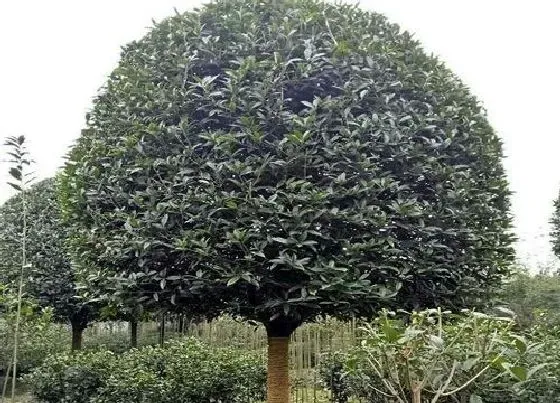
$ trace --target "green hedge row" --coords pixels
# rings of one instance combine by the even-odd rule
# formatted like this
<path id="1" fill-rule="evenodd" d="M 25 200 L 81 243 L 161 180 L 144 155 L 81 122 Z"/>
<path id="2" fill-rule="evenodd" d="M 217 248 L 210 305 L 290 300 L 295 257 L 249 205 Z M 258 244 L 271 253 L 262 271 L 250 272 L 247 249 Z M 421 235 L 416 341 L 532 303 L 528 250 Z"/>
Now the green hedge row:
<path id="1" fill-rule="evenodd" d="M 241 403 L 264 399 L 266 379 L 266 371 L 262 359 L 258 356 L 230 349 L 213 349 L 198 340 L 190 338 L 168 342 L 162 347 L 146 347 L 121 354 L 105 351 L 58 355 L 48 358 L 42 365 L 25 377 L 30 386 L 34 397 L 39 403 L 195 403 L 216 402 Z"/>

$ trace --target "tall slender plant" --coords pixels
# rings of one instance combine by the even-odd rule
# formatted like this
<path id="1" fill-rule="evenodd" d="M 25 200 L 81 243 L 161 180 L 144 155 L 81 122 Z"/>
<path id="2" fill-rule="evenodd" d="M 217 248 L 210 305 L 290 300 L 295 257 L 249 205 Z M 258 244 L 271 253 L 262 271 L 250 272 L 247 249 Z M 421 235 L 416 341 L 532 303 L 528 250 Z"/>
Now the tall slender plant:
<path id="1" fill-rule="evenodd" d="M 33 173 L 29 168 L 32 162 L 26 148 L 24 136 L 12 136 L 7 138 L 5 145 L 11 150 L 7 153 L 11 157 L 9 160 L 10 165 L 9 172 L 11 179 L 8 183 L 14 189 L 21 194 L 21 204 L 22 230 L 20 235 L 21 245 L 21 263 L 18 281 L 16 318 L 14 328 L 14 344 L 12 362 L 12 381 L 11 398 L 14 399 L 16 386 L 17 372 L 17 363 L 19 335 L 19 327 L 21 319 L 21 312 L 25 273 L 29 267 L 26 256 L 27 223 L 26 200 L 26 190 L 34 180 Z M 9 370 L 5 377 L 9 376 Z M 1 398 L 4 399 L 5 392 Z"/>

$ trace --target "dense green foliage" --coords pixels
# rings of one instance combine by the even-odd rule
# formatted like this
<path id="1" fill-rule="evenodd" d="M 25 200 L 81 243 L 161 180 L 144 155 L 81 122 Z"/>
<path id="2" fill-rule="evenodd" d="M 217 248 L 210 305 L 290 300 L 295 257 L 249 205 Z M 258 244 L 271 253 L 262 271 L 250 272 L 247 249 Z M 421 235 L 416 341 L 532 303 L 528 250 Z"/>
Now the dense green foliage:
<path id="1" fill-rule="evenodd" d="M 92 397 L 96 396 L 99 389 L 110 375 L 116 358 L 114 353 L 106 351 L 98 352 L 82 352 L 70 355 L 64 354 L 51 356 L 31 373 L 25 376 L 26 381 L 30 384 L 34 398 L 43 403 L 90 403 Z"/>
<path id="2" fill-rule="evenodd" d="M 426 55 L 415 40 L 378 14 L 361 11 L 358 7 L 300 0 L 276 1 L 232 0 L 215 2 L 196 11 L 175 15 L 154 26 L 149 34 L 123 48 L 122 57 L 88 116 L 88 126 L 69 155 L 62 188 L 63 210 L 73 226 L 73 245 L 82 268 L 98 267 L 101 277 L 116 274 L 133 283 L 145 303 L 183 308 L 204 314 L 222 310 L 264 323 L 272 334 L 289 334 L 296 326 L 319 315 L 373 315 L 379 307 L 461 306 L 475 303 L 505 276 L 512 256 L 507 183 L 501 163 L 501 143 L 487 121 L 484 110 L 461 82 L 435 58 Z"/>
<path id="3" fill-rule="evenodd" d="M 527 338 L 510 330 L 513 323 L 509 320 L 473 313 L 456 317 L 448 314 L 438 315 L 436 311 L 427 311 L 412 315 L 407 324 L 387 314 L 382 315 L 373 326 L 365 327 L 362 343 L 347 353 L 335 353 L 322 367 L 322 376 L 326 386 L 333 391 L 337 403 L 347 403 L 351 397 L 357 397 L 366 402 L 402 402 L 415 401 L 412 397 L 415 388 L 422 402 L 485 402 L 489 403 L 557 401 L 560 397 L 560 390 L 555 383 L 560 371 L 560 360 L 555 353 L 560 347 L 560 341 L 543 327 L 532 329 Z"/>
<path id="4" fill-rule="evenodd" d="M 526 365 L 535 367 L 541 365 L 545 365 L 531 381 L 525 383 L 508 395 L 502 395 L 503 399 L 499 403 L 532 403 L 551 402 L 560 400 L 560 384 L 557 379 L 560 379 L 560 325 L 557 320 L 558 316 L 555 312 L 550 315 L 542 313 L 536 322 L 526 333 L 529 340 L 539 343 L 540 347 L 536 352 L 528 357 Z"/>
<path id="5" fill-rule="evenodd" d="M 119 355 L 111 352 L 83 353 L 53 356 L 27 377 L 34 396 L 42 403 L 174 403 L 247 402 L 263 398 L 266 375 L 264 364 L 257 356 L 230 349 L 212 349 L 207 345 L 193 339 L 186 339 L 168 343 L 163 347 L 146 347 Z"/>
<path id="6" fill-rule="evenodd" d="M 54 179 L 50 178 L 33 185 L 26 193 L 26 217 L 27 225 L 26 238 L 27 260 L 29 264 L 25 274 L 24 291 L 26 296 L 38 302 L 40 306 L 52 308 L 55 319 L 64 322 L 71 322 L 82 328 L 86 327 L 92 316 L 91 308 L 76 298 L 77 293 L 74 275 L 65 245 L 67 234 L 67 228 L 62 224 Z M 9 284 L 17 284 L 21 265 L 21 241 L 19 237 L 22 232 L 23 224 L 21 201 L 22 195 L 18 194 L 7 201 L 0 207 L 0 283 Z"/>
<path id="7" fill-rule="evenodd" d="M 504 286 L 500 298 L 500 303 L 505 304 L 516 314 L 516 323 L 522 329 L 530 328 L 535 325 L 547 325 L 552 327 L 560 325 L 560 276 L 543 273 L 535 275 L 531 275 L 525 272 L 520 272 L 512 276 Z"/>

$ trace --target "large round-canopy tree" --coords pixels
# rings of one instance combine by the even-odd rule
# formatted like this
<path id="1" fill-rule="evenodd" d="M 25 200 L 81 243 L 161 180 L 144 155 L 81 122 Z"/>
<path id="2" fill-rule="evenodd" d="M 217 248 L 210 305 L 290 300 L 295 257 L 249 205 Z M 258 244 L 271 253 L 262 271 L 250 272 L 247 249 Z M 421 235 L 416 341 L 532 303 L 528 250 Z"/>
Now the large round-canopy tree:
<path id="1" fill-rule="evenodd" d="M 124 47 L 119 64 L 96 99 L 85 130 L 70 154 L 64 181 L 64 210 L 74 227 L 73 246 L 85 267 L 96 265 L 132 282 L 145 303 L 184 306 L 199 313 L 217 309 L 263 323 L 269 335 L 269 402 L 288 402 L 287 339 L 299 325 L 322 315 L 368 316 L 384 305 L 411 309 L 437 305 L 458 307 L 480 298 L 507 273 L 512 254 L 507 183 L 501 163 L 501 143 L 487 121 L 484 110 L 461 82 L 435 58 L 426 55 L 415 40 L 380 15 L 347 5 L 337 6 L 316 1 L 223 0 L 162 21 L 143 38 Z"/>
<path id="2" fill-rule="evenodd" d="M 68 232 L 61 219 L 54 178 L 48 178 L 34 185 L 26 193 L 26 219 L 27 223 L 26 240 L 27 259 L 30 267 L 26 277 L 24 291 L 30 297 L 36 299 L 40 306 L 52 307 L 56 320 L 70 323 L 72 328 L 72 350 L 81 348 L 82 333 L 92 319 L 94 311 L 91 306 L 78 297 L 75 278 L 65 244 Z M 20 275 L 21 259 L 20 235 L 23 228 L 21 193 L 4 202 L 0 209 L 0 283 L 10 284 L 16 283 Z"/>

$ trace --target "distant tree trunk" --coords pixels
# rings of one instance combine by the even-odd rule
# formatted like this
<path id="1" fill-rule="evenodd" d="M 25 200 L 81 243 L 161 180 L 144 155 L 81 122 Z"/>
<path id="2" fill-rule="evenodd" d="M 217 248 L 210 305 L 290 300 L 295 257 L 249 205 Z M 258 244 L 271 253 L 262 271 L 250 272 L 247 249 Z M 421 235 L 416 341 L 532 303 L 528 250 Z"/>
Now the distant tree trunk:
<path id="1" fill-rule="evenodd" d="M 82 346 L 82 343 L 84 327 L 79 325 L 75 323 L 71 323 L 72 331 L 72 343 L 71 350 L 73 351 L 77 351 L 81 350 Z"/>
<path id="2" fill-rule="evenodd" d="M 9 377 L 10 377 L 10 372 L 12 368 L 12 362 L 10 361 L 7 366 L 6 372 L 4 375 L 4 380 L 3 385 L 1 398 L 1 402 L 4 403 L 6 395 Z"/>
<path id="3" fill-rule="evenodd" d="M 161 317 L 160 331 L 159 344 L 162 345 L 164 344 L 165 338 L 165 314 L 162 314 Z"/>
<path id="4" fill-rule="evenodd" d="M 69 321 L 71 325 L 72 331 L 72 345 L 71 350 L 74 351 L 81 350 L 82 346 L 83 331 L 87 328 L 90 320 L 90 308 L 87 306 L 81 306 L 68 317 Z"/>
<path id="5" fill-rule="evenodd" d="M 179 322 L 178 320 L 179 326 L 179 332 L 180 334 L 184 334 L 184 317 L 181 313 L 179 316 Z"/>
<path id="6" fill-rule="evenodd" d="M 130 343 L 132 348 L 137 348 L 138 344 L 138 322 L 135 318 L 129 322 L 130 334 Z"/>

